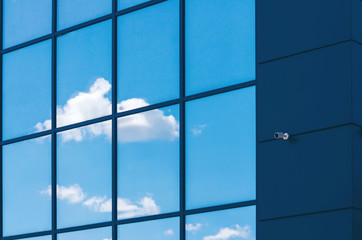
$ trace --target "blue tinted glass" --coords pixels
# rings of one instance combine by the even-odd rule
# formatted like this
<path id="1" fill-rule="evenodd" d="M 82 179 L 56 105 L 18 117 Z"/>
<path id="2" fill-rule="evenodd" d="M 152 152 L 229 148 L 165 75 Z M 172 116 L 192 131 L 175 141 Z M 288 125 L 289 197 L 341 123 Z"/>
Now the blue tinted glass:
<path id="1" fill-rule="evenodd" d="M 112 202 L 111 195 L 111 181 L 112 177 L 111 164 L 112 160 L 111 156 L 111 121 L 99 123 L 59 133 L 57 144 L 58 184 L 57 188 L 58 208 L 58 227 L 67 227 L 107 221 L 111 221 Z"/>
<path id="2" fill-rule="evenodd" d="M 128 14 L 122 16 L 118 18 L 118 100 L 122 101 L 134 98 L 144 99 L 147 104 L 151 104 L 162 101 L 173 99 L 178 97 L 179 73 L 179 59 L 178 0 L 169 0 L 141 10 Z M 117 110 L 122 111 L 122 107 Z"/>
<path id="3" fill-rule="evenodd" d="M 109 227 L 105 228 L 99 228 L 95 229 L 87 230 L 72 232 L 68 233 L 58 234 L 58 239 L 61 240 L 112 240 L 112 234 L 111 229 L 112 228 Z"/>
<path id="4" fill-rule="evenodd" d="M 57 77 L 58 92 L 57 96 L 58 100 L 57 117 L 57 126 L 63 126 L 111 114 L 111 58 L 112 54 L 111 45 L 111 21 L 106 21 L 83 29 L 72 32 L 63 36 L 58 39 L 58 68 Z"/>
<path id="5" fill-rule="evenodd" d="M 62 29 L 99 17 L 111 13 L 112 9 L 112 0 L 58 0 L 58 29 Z"/>
<path id="6" fill-rule="evenodd" d="M 51 33 L 52 19 L 52 0 L 4 0 L 4 44 L 3 42 L 5 48 L 27 41 L 40 37 L 47 34 Z"/>
<path id="7" fill-rule="evenodd" d="M 50 137 L 44 137 L 38 139 L 26 141 L 4 146 L 3 149 L 3 175 L 4 217 L 4 235 L 14 235 L 46 230 L 50 230 L 51 226 L 51 199 L 47 189 L 50 189 L 51 179 L 51 146 Z"/>
<path id="8" fill-rule="evenodd" d="M 158 109 L 129 116 L 118 119 L 118 192 L 119 196 L 118 201 L 118 218 L 129 218 L 146 215 L 151 215 L 178 210 L 179 202 L 179 126 L 178 107 L 174 106 L 161 109 Z"/>
<path id="9" fill-rule="evenodd" d="M 51 103 L 51 41 L 46 41 L 41 43 L 24 48 L 4 55 L 3 61 L 3 136 L 5 139 L 17 137 L 36 132 L 50 129 Z"/>
<path id="10" fill-rule="evenodd" d="M 255 87 L 244 89 L 209 97 L 202 99 L 188 102 L 186 106 L 186 188 L 187 198 L 186 204 L 188 209 L 255 199 L 255 144 L 256 140 L 255 133 Z"/>
<path id="11" fill-rule="evenodd" d="M 233 239 L 256 240 L 256 221 L 255 206 L 252 207 L 247 207 L 235 209 L 200 214 L 188 216 L 186 218 L 186 240 L 224 240 Z"/>
<path id="12" fill-rule="evenodd" d="M 226 0 L 222 1 L 218 0 L 186 0 L 186 90 L 187 94 L 192 94 L 243 82 L 255 79 L 255 5 L 254 0 Z"/>
<path id="13" fill-rule="evenodd" d="M 150 0 L 117 0 L 118 8 L 120 10 L 128 8 L 148 1 Z"/>
<path id="14" fill-rule="evenodd" d="M 169 218 L 171 219 L 166 219 L 150 221 L 146 222 L 132 224 L 120 225 L 118 228 L 118 239 L 139 240 L 179 240 L 179 218 Z"/>

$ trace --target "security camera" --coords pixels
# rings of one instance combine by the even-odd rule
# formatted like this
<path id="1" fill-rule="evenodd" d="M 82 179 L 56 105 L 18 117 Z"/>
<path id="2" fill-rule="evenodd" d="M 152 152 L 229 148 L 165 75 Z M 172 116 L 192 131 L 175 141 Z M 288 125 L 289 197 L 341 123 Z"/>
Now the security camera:
<path id="1" fill-rule="evenodd" d="M 281 139 L 288 140 L 289 136 L 289 135 L 288 133 L 276 132 L 274 134 L 274 138 L 277 139 Z"/>

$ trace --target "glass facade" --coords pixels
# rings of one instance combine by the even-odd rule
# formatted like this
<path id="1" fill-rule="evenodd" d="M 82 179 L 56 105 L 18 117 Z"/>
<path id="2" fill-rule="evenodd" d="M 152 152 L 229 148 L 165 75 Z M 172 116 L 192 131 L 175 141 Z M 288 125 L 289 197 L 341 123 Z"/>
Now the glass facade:
<path id="1" fill-rule="evenodd" d="M 102 240 L 131 239 L 138 240 L 155 239 L 194 240 L 255 239 L 256 164 L 255 75 L 255 0 L 198 1 L 194 0 L 76 0 L 4 0 L 0 10 L 2 18 L 0 43 L 1 51 L 1 136 L 0 239 L 57 239 L 64 240 L 87 239 Z"/>

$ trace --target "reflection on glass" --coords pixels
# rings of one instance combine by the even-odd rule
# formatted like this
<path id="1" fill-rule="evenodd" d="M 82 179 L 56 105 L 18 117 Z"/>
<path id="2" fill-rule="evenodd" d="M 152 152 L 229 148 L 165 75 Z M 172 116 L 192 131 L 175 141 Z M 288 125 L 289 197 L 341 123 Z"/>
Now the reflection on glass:
<path id="1" fill-rule="evenodd" d="M 118 239 L 141 240 L 151 240 L 149 239 L 158 240 L 179 240 L 179 218 L 170 218 L 168 219 L 157 220 L 138 223 L 121 225 L 118 228 Z"/>
<path id="2" fill-rule="evenodd" d="M 118 98 L 120 102 L 133 98 L 140 98 L 145 100 L 147 104 L 151 104 L 167 100 L 178 98 L 179 74 L 179 59 L 178 0 L 170 0 L 135 12 L 118 17 Z M 122 112 L 122 107 L 117 109 Z"/>
<path id="3" fill-rule="evenodd" d="M 50 230 L 51 226 L 51 199 L 48 194 L 47 188 L 51 183 L 51 147 L 50 136 L 3 146 L 3 190 L 4 204 L 3 208 L 4 214 L 3 224 L 5 236 L 21 234 L 39 231 Z"/>
<path id="4" fill-rule="evenodd" d="M 118 10 L 120 10 L 128 8 L 145 2 L 149 1 L 151 0 L 117 0 Z"/>
<path id="5" fill-rule="evenodd" d="M 58 165 L 57 170 L 58 184 L 57 188 L 58 208 L 58 227 L 66 227 L 107 221 L 111 220 L 112 203 L 111 196 L 111 181 L 112 177 L 111 164 L 112 160 L 111 147 L 111 122 L 108 121 L 62 132 L 57 135 L 58 139 L 57 144 L 57 163 Z"/>
<path id="6" fill-rule="evenodd" d="M 234 239 L 255 240 L 256 232 L 256 221 L 255 206 L 251 207 L 247 207 L 228 210 L 207 213 L 192 215 L 186 217 L 186 239 L 189 240 L 211 240 Z"/>
<path id="7" fill-rule="evenodd" d="M 104 228 L 99 228 L 88 230 L 79 231 L 66 233 L 60 234 L 58 234 L 58 240 L 112 240 L 112 236 L 111 227 L 106 227 Z"/>
<path id="8" fill-rule="evenodd" d="M 4 55 L 3 60 L 3 138 L 6 139 L 17 137 L 39 131 L 50 129 L 50 120 L 49 121 L 49 127 L 42 124 L 44 120 L 50 119 L 51 109 L 51 41 L 46 41 Z"/>
<path id="9" fill-rule="evenodd" d="M 72 32 L 59 38 L 58 43 L 58 76 L 57 80 L 58 88 L 57 125 L 58 127 L 91 119 L 111 114 L 111 51 L 111 21 L 106 21 L 83 29 Z"/>
<path id="10" fill-rule="evenodd" d="M 186 91 L 188 95 L 204 91 L 252 80 L 256 79 L 255 78 L 255 0 L 227 0 L 223 1 L 217 0 L 186 0 Z"/>
<path id="11" fill-rule="evenodd" d="M 52 1 L 48 0 L 3 0 L 4 8 L 4 44 L 3 42 L 5 48 L 31 40 L 42 36 L 51 33 L 52 15 Z"/>
<path id="12" fill-rule="evenodd" d="M 58 29 L 63 29 L 99 17 L 103 16 L 112 12 L 112 0 L 59 0 L 58 3 Z"/>
<path id="13" fill-rule="evenodd" d="M 186 107 L 186 205 L 188 209 L 255 199 L 255 144 L 256 140 L 255 133 L 255 87 L 248 88 L 235 91 L 188 102 Z"/>
<path id="14" fill-rule="evenodd" d="M 118 119 L 118 197 L 118 218 L 128 218 L 137 217 L 145 215 L 151 215 L 178 210 L 179 188 L 179 119 L 178 106 L 166 107 L 121 118 Z M 137 100 L 131 99 L 128 104 Z"/>

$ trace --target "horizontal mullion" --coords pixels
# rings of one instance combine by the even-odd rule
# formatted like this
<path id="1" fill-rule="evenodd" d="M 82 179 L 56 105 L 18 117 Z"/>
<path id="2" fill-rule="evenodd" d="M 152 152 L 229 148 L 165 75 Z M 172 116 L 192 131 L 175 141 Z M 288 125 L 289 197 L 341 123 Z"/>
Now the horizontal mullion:
<path id="1" fill-rule="evenodd" d="M 43 41 L 48 40 L 52 38 L 52 34 L 48 34 L 41 37 L 25 42 L 8 48 L 1 50 L 1 54 L 5 54 L 13 51 L 18 50 L 22 48 L 39 43 Z"/>
<path id="2" fill-rule="evenodd" d="M 257 85 L 255 80 L 251 80 L 253 81 L 248 81 L 246 82 L 233 85 L 216 89 L 199 93 L 191 95 L 184 97 L 184 100 L 185 102 L 198 99 L 215 95 L 219 94 L 236 90 L 253 86 Z"/>
<path id="3" fill-rule="evenodd" d="M 237 208 L 252 206 L 256 205 L 256 200 L 252 200 L 250 201 L 245 201 L 228 204 L 220 205 L 213 206 L 195 209 L 185 210 L 185 215 L 190 215 L 204 213 L 230 209 Z"/>
<path id="4" fill-rule="evenodd" d="M 152 0 L 121 10 L 117 12 L 108 14 L 88 21 L 69 27 L 65 29 L 60 30 L 51 34 L 51 33 L 40 37 L 8 48 L 1 50 L 0 53 L 3 54 L 11 52 L 43 41 L 48 40 L 52 38 L 53 34 L 57 37 L 61 36 L 74 31 L 93 25 L 104 21 L 109 20 L 115 15 L 116 17 L 142 9 L 162 2 L 169 1 L 167 0 Z"/>
<path id="5" fill-rule="evenodd" d="M 124 9 L 121 10 L 116 12 L 115 15 L 118 16 L 124 15 L 128 13 L 129 13 L 145 8 L 162 2 L 169 1 L 167 0 L 151 0 L 131 7 Z"/>
<path id="6" fill-rule="evenodd" d="M 54 232 L 50 230 L 49 231 L 45 231 L 30 233 L 17 235 L 7 236 L 3 237 L 2 240 L 10 240 L 21 239 L 33 237 L 38 237 L 43 236 L 50 235 Z"/>

